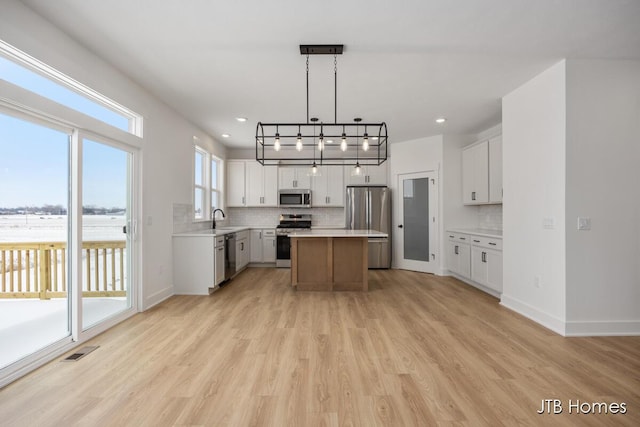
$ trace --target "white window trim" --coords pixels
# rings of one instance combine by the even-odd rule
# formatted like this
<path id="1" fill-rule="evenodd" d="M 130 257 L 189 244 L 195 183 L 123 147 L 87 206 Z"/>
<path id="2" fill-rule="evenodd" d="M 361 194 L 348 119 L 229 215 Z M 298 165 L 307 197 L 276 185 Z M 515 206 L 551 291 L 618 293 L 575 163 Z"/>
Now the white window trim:
<path id="1" fill-rule="evenodd" d="M 141 138 L 143 137 L 143 120 L 142 116 L 106 97 L 98 92 L 62 73 L 50 66 L 5 42 L 0 39 L 0 53 L 9 59 L 55 82 L 60 84 L 93 101 L 127 118 L 129 122 L 129 128 L 128 132 Z"/>
<path id="2" fill-rule="evenodd" d="M 192 220 L 195 222 L 211 221 L 212 205 L 212 193 L 216 193 L 218 197 L 218 204 L 217 208 L 224 209 L 224 184 L 223 180 L 224 174 L 224 160 L 212 154 L 204 148 L 197 144 L 198 139 L 194 136 L 194 148 L 192 158 L 192 177 L 193 181 L 192 190 L 193 215 Z M 203 157 L 203 166 L 202 164 L 203 177 L 202 177 L 204 185 L 196 185 L 195 180 L 196 161 L 195 156 L 196 152 L 200 153 Z M 195 215 L 196 198 L 195 200 L 196 189 L 202 189 L 204 196 L 202 217 L 198 219 Z M 214 161 L 218 162 L 216 170 L 217 176 L 216 180 L 217 184 L 217 188 L 212 188 L 211 183 L 211 163 Z"/>

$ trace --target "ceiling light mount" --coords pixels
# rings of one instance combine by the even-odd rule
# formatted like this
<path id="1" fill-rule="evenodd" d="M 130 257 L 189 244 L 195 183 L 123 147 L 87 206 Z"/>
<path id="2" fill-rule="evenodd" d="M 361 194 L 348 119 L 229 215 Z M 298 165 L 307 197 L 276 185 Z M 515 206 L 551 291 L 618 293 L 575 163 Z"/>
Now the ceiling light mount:
<path id="1" fill-rule="evenodd" d="M 343 53 L 344 45 L 313 44 L 315 45 L 300 45 L 300 53 L 306 56 L 306 122 L 264 123 L 258 121 L 256 129 L 256 160 L 263 165 L 295 165 L 299 166 L 326 165 L 379 165 L 387 160 L 387 147 L 388 139 L 386 123 L 363 123 L 361 118 L 354 119 L 354 123 L 338 122 L 337 113 L 337 56 Z M 309 119 L 309 55 L 334 55 L 334 123 L 326 123 L 314 118 Z M 364 128 L 363 146 L 360 147 L 359 126 Z M 319 138 L 316 142 L 316 125 L 319 125 L 320 133 Z M 339 145 L 330 143 L 339 138 L 341 142 Z"/>

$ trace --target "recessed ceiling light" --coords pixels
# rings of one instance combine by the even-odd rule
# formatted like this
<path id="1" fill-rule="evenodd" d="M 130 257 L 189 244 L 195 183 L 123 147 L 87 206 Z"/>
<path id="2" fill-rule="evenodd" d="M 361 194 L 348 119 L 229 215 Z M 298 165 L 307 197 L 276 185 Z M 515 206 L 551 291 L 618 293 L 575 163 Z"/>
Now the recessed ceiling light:
<path id="1" fill-rule="evenodd" d="M 223 138 L 229 138 L 230 136 L 230 134 L 224 133 L 221 135 Z"/>
<path id="2" fill-rule="evenodd" d="M 246 122 L 248 119 L 245 117 L 236 117 L 236 120 L 239 122 Z"/>
<path id="3" fill-rule="evenodd" d="M 435 119 L 436 123 L 437 123 L 441 124 L 445 122 L 446 120 L 446 118 L 442 117 Z"/>

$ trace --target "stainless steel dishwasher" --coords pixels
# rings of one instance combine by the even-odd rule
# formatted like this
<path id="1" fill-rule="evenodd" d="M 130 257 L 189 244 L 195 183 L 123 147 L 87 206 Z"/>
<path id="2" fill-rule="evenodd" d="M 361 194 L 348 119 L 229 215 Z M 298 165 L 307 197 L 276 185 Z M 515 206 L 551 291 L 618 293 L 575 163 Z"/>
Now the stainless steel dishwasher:
<path id="1" fill-rule="evenodd" d="M 236 271 L 236 233 L 225 234 L 225 281 L 230 279 L 234 275 Z"/>

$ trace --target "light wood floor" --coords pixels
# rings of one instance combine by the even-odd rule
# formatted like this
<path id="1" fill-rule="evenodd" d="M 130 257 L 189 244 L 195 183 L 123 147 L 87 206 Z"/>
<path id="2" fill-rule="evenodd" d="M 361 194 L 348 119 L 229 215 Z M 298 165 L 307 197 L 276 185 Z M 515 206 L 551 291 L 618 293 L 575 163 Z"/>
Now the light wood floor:
<path id="1" fill-rule="evenodd" d="M 159 426 L 170 425 L 247 426 L 386 425 L 409 426 L 456 425 L 512 425 L 640 426 L 640 337 L 563 338 L 502 307 L 497 300 L 454 279 L 404 271 L 370 271 L 370 292 L 319 293 L 293 291 L 289 286 L 288 270 L 251 268 L 211 297 L 177 296 L 144 313 L 139 314 L 87 343 L 101 347 L 78 362 L 60 363 L 56 360 L 0 391 L 0 426 L 86 425 L 91 426 Z M 613 415 L 568 414 L 568 402 L 625 402 L 628 413 Z M 565 409 L 563 415 L 537 415 L 543 399 L 561 399 Z"/>

